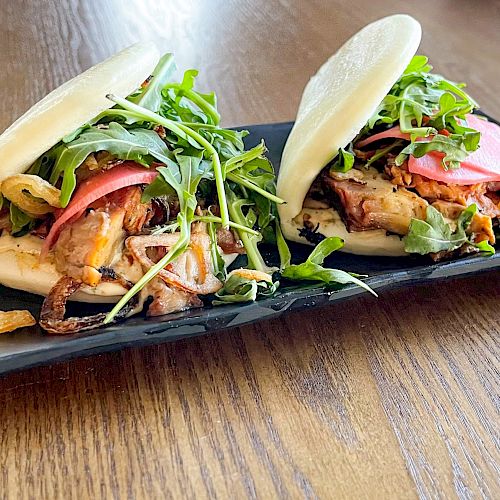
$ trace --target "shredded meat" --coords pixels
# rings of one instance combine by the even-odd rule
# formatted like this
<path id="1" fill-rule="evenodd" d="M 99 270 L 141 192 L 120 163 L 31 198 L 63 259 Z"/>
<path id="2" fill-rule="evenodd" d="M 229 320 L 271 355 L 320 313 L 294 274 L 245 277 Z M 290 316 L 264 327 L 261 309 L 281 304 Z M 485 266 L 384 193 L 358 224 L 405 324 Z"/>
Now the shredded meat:
<path id="1" fill-rule="evenodd" d="M 222 283 L 216 278 L 212 271 L 210 251 L 210 238 L 206 232 L 198 232 L 194 230 L 191 237 L 190 248 L 165 268 L 157 274 L 167 285 L 194 294 L 205 294 L 214 293 L 222 287 Z M 145 272 L 151 268 L 155 263 L 148 254 L 148 248 L 155 247 L 161 247 L 168 250 L 177 242 L 179 234 L 170 234 L 135 236 L 129 237 L 126 241 L 126 246 L 132 255 L 142 266 Z"/>
<path id="2" fill-rule="evenodd" d="M 479 212 L 477 212 L 474 216 L 468 229 L 468 232 L 474 234 L 474 241 L 477 243 L 485 240 L 493 244 L 495 243 L 495 237 L 492 225 L 492 219 L 488 216 Z M 433 203 L 432 206 L 438 210 L 443 216 L 454 224 L 466 207 L 458 203 L 439 200 Z"/>
<path id="3" fill-rule="evenodd" d="M 114 210 L 100 209 L 91 211 L 63 229 L 54 247 L 56 269 L 63 274 L 78 279 L 91 286 L 96 286 L 100 282 L 101 276 L 98 269 L 103 266 L 109 266 L 122 245 L 125 235 L 122 228 L 125 211 L 122 207 Z"/>
<path id="4" fill-rule="evenodd" d="M 76 172 L 78 183 L 90 177 L 96 175 L 99 171 L 108 170 L 124 162 L 124 160 L 118 159 L 107 151 L 103 151 L 88 155 L 88 156 Z"/>
<path id="5" fill-rule="evenodd" d="M 46 238 L 54 221 L 54 217 L 52 213 L 45 215 L 43 220 L 39 221 L 37 225 L 31 232 L 31 234 L 38 237 L 42 239 Z"/>
<path id="6" fill-rule="evenodd" d="M 394 185 L 410 188 L 414 188 L 420 196 L 431 202 L 438 200 L 442 200 L 459 204 L 463 206 L 467 206 L 474 203 L 478 206 L 479 211 L 493 218 L 500 217 L 500 208 L 495 202 L 496 196 L 494 192 L 500 187 L 500 183 L 483 183 L 465 186 L 452 184 L 447 184 L 427 178 L 418 174 L 412 174 L 406 170 L 406 163 L 399 167 L 395 165 L 392 161 L 388 161 L 385 171 Z"/>
<path id="7" fill-rule="evenodd" d="M 241 254 L 245 253 L 245 249 L 240 239 L 236 239 L 234 234 L 231 230 L 222 228 L 217 228 L 217 243 L 225 254 L 236 253 Z"/>
<path id="8" fill-rule="evenodd" d="M 153 216 L 153 211 L 151 203 L 141 203 L 142 189 L 138 186 L 131 186 L 119 190 L 108 196 L 108 201 L 111 206 L 121 207 L 125 210 L 123 222 L 123 227 L 127 233 L 131 235 L 135 234 L 139 234 L 142 230 L 149 222 Z"/>
<path id="9" fill-rule="evenodd" d="M 126 234 L 139 234 L 152 216 L 151 204 L 141 203 L 142 189 L 137 186 L 130 186 L 116 191 L 96 201 L 86 213 L 63 229 L 54 247 L 56 269 L 63 274 L 68 275 L 81 280 L 88 285 L 95 286 L 99 283 L 101 277 L 98 269 L 104 266 L 110 266 L 115 258 L 121 251 Z"/>
<path id="10" fill-rule="evenodd" d="M 486 190 L 489 192 L 493 192 L 500 191 L 500 181 L 496 182 L 488 182 L 486 185 Z"/>
<path id="11" fill-rule="evenodd" d="M 326 185 L 336 196 L 340 204 L 340 212 L 348 231 L 361 231 L 375 229 L 383 229 L 393 233 L 403 235 L 407 233 L 412 218 L 425 219 L 427 203 L 424 199 L 404 188 L 395 187 L 387 180 L 383 179 L 374 168 L 362 172 L 357 169 L 353 174 L 352 170 L 346 174 L 331 173 L 323 177 Z"/>
<path id="12" fill-rule="evenodd" d="M 159 316 L 181 311 L 196 307 L 201 307 L 204 305 L 197 295 L 189 293 L 179 289 L 167 286 L 164 281 L 156 278 L 149 283 L 142 293 L 145 298 L 150 296 L 154 299 L 149 306 L 147 313 L 148 316 Z"/>

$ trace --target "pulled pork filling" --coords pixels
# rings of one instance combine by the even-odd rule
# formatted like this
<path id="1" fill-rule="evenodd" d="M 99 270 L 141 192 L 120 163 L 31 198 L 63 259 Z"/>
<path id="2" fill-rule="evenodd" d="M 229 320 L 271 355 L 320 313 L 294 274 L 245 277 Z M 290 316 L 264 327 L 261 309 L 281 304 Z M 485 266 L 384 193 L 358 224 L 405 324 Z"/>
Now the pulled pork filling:
<path id="1" fill-rule="evenodd" d="M 369 159 L 371 153 L 358 154 L 356 150 L 356 161 L 353 168 L 345 172 L 338 172 L 328 166 L 321 173 L 311 187 L 304 203 L 305 208 L 323 208 L 332 207 L 337 210 L 349 232 L 355 232 L 382 229 L 388 233 L 403 236 L 407 234 L 412 219 L 426 220 L 426 209 L 430 205 L 439 211 L 452 228 L 462 212 L 471 204 L 476 204 L 477 210 L 467 230 L 472 236 L 475 243 L 486 241 L 494 245 L 495 241 L 494 226 L 499 225 L 500 213 L 500 182 L 491 182 L 465 186 L 461 185 L 445 184 L 408 171 L 406 162 L 398 168 L 394 161 L 395 155 L 389 155 L 367 168 L 360 159 Z M 442 259 L 455 253 L 442 252 L 438 255 L 430 255 L 435 259 Z"/>
<path id="2" fill-rule="evenodd" d="M 106 315 L 102 313 L 82 318 L 65 318 L 66 301 L 84 285 L 95 287 L 102 282 L 114 282 L 126 290 L 139 280 L 151 267 L 163 257 L 178 240 L 180 233 L 151 234 L 155 226 L 167 224 L 178 215 L 179 204 L 176 198 L 158 197 L 144 204 L 141 200 L 144 188 L 138 184 L 116 190 L 92 203 L 86 210 L 64 225 L 52 249 L 54 266 L 63 276 L 52 289 L 42 307 L 41 324 L 49 333 L 64 334 L 94 328 L 102 323 Z M 149 303 L 147 316 L 158 316 L 203 306 L 200 296 L 215 293 L 224 286 L 214 273 L 211 255 L 211 242 L 205 223 L 195 222 L 192 227 L 189 249 L 161 271 L 123 311 L 120 317 L 132 315 L 140 311 L 145 303 Z M 220 252 L 225 255 L 244 253 L 244 246 L 233 231 L 220 228 L 216 232 L 217 244 Z M 50 214 L 31 233 L 44 239 L 54 217 Z M 90 172 L 98 168 L 93 157 L 84 164 Z M 84 171 L 81 175 L 93 175 Z M 198 207 L 198 213 L 202 214 L 202 208 Z"/>

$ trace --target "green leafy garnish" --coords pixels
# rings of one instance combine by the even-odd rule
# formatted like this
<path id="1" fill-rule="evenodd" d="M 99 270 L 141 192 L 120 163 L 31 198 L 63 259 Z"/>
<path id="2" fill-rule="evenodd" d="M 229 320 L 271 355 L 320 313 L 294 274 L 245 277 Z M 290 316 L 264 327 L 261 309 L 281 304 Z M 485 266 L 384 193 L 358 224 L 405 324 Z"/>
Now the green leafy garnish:
<path id="1" fill-rule="evenodd" d="M 465 160 L 468 155 L 464 145 L 464 138 L 459 136 L 452 135 L 448 137 L 444 135 L 437 135 L 430 141 L 425 140 L 417 142 L 412 142 L 402 150 L 400 154 L 396 158 L 396 165 L 400 166 L 404 163 L 409 155 L 419 158 L 432 151 L 437 151 L 446 154 L 441 161 L 445 170 L 459 168 L 461 162 Z"/>
<path id="2" fill-rule="evenodd" d="M 111 322 L 118 313 L 134 295 L 141 291 L 160 271 L 186 251 L 190 243 L 191 227 L 197 205 L 196 192 L 200 180 L 210 174 L 209 169 L 210 164 L 196 157 L 191 157 L 176 155 L 177 164 L 170 164 L 168 168 L 162 167 L 157 169 L 166 184 L 173 188 L 177 194 L 180 205 L 180 210 L 176 220 L 179 226 L 179 238 L 166 255 L 150 268 L 139 280 L 120 300 L 106 317 L 105 323 Z"/>
<path id="3" fill-rule="evenodd" d="M 210 239 L 210 250 L 212 265 L 214 270 L 214 274 L 220 281 L 224 282 L 226 277 L 226 270 L 224 261 L 219 251 L 217 240 L 216 223 L 207 223 L 208 232 Z"/>
<path id="4" fill-rule="evenodd" d="M 417 253 L 423 255 L 430 253 L 437 253 L 443 251 L 451 251 L 460 248 L 464 243 L 468 242 L 468 236 L 465 231 L 469 226 L 473 217 L 477 211 L 477 206 L 473 203 L 461 213 L 457 221 L 457 226 L 455 230 L 446 222 L 442 214 L 436 209 L 430 205 L 427 207 L 426 216 L 426 221 L 418 219 L 412 219 L 409 228 L 408 234 L 404 237 L 405 251 L 409 253 Z M 481 246 L 486 249 L 484 244 Z"/>
<path id="5" fill-rule="evenodd" d="M 34 223 L 34 219 L 16 206 L 16 205 L 10 202 L 10 220 L 12 225 L 11 234 L 14 236 L 21 236 L 25 234 L 32 229 Z"/>
<path id="6" fill-rule="evenodd" d="M 62 173 L 63 179 L 61 190 L 61 206 L 66 207 L 70 200 L 76 186 L 76 178 L 75 171 L 85 160 L 89 154 L 105 150 L 120 159 L 127 160 L 132 160 L 147 167 L 152 163 L 153 159 L 166 163 L 172 155 L 167 146 L 154 131 L 145 129 L 137 129 L 127 130 L 120 124 L 113 122 L 106 128 L 91 127 L 81 133 L 79 137 L 72 142 L 59 146 L 54 167 L 50 179 L 51 184 L 55 184 Z"/>
<path id="7" fill-rule="evenodd" d="M 336 159 L 333 163 L 330 168 L 331 171 L 344 173 L 348 171 L 353 167 L 354 163 L 355 157 L 353 153 L 340 148 L 338 151 L 338 155 Z"/>
<path id="8" fill-rule="evenodd" d="M 337 237 L 329 237 L 320 242 L 314 249 L 306 261 L 300 264 L 287 266 L 281 273 L 282 276 L 288 279 L 296 281 L 304 280 L 309 281 L 318 281 L 323 282 L 329 285 L 338 284 L 355 284 L 363 288 L 376 296 L 377 295 L 369 286 L 354 275 L 341 270 L 322 267 L 325 258 L 333 252 L 343 247 L 344 243 L 342 239 Z"/>
<path id="9" fill-rule="evenodd" d="M 194 91 L 194 85 L 195 79 L 198 74 L 197 70 L 192 69 L 185 71 L 182 83 L 168 83 L 163 88 L 163 95 L 164 99 L 163 110 L 163 115 L 168 118 L 175 119 L 177 118 L 184 122 L 192 120 L 196 122 L 200 121 L 207 124 L 218 125 L 220 120 L 220 116 L 216 107 L 216 98 L 214 93 L 208 94 L 204 94 Z"/>
<path id="10" fill-rule="evenodd" d="M 432 67 L 425 56 L 415 56 L 410 63 L 403 74 L 377 108 L 360 135 L 365 137 L 375 126 L 399 124 L 401 132 L 410 134 L 411 144 L 398 155 L 398 164 L 402 164 L 409 154 L 421 156 L 432 150 L 444 153 L 443 165 L 445 169 L 459 167 L 461 161 L 478 148 L 480 133 L 464 125 L 467 115 L 479 106 L 463 89 L 464 84 L 455 83 L 439 75 L 430 73 Z M 447 130 L 452 135 L 437 134 L 443 129 Z M 426 138 L 430 139 L 415 143 L 417 139 L 421 140 Z"/>
<path id="11" fill-rule="evenodd" d="M 224 227 L 228 227 L 229 217 L 224 188 L 224 180 L 219 156 L 213 145 L 197 132 L 188 126 L 168 119 L 158 114 L 145 109 L 117 96 L 108 95 L 108 98 L 130 112 L 145 120 L 155 124 L 161 125 L 179 137 L 187 141 L 188 144 L 203 150 L 207 156 L 211 158 L 219 202 L 219 207 Z"/>
<path id="12" fill-rule="evenodd" d="M 216 299 L 212 301 L 212 305 L 221 305 L 229 303 L 237 303 L 255 301 L 259 298 L 270 297 L 275 293 L 279 286 L 279 282 L 275 282 L 264 280 L 251 279 L 237 274 L 233 272 L 228 278 L 224 285 L 224 287 L 215 294 Z"/>
<path id="13" fill-rule="evenodd" d="M 257 222 L 258 216 L 254 208 L 255 203 L 251 199 L 238 197 L 233 189 L 227 186 L 227 196 L 229 204 L 229 210 L 232 220 L 243 226 L 253 228 Z M 248 268 L 266 272 L 272 272 L 275 270 L 268 267 L 258 248 L 258 244 L 262 241 L 262 233 L 250 234 L 241 230 L 237 230 L 239 236 L 245 248 L 248 261 Z"/>
<path id="14" fill-rule="evenodd" d="M 480 252 L 485 254 L 487 256 L 491 256 L 495 254 L 495 248 L 486 240 L 484 240 L 480 242 L 473 245 L 480 251 Z"/>
<path id="15" fill-rule="evenodd" d="M 134 96 L 129 98 L 131 101 L 140 106 L 154 112 L 158 112 L 162 104 L 163 100 L 162 92 L 164 87 L 171 79 L 176 68 L 173 56 L 170 52 L 162 56 L 158 64 L 154 70 L 145 88 Z"/>

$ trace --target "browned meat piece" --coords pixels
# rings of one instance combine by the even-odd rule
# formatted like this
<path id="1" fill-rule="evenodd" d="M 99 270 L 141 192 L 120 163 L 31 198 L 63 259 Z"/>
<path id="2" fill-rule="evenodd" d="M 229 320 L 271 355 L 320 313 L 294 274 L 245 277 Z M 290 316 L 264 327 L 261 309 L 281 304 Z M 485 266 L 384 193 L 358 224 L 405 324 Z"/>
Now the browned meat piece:
<path id="1" fill-rule="evenodd" d="M 151 203 L 141 203 L 142 189 L 138 186 L 131 186 L 119 190 L 108 196 L 108 201 L 111 206 L 121 207 L 125 210 L 123 226 L 128 234 L 137 234 L 141 232 L 143 228 L 150 220 L 153 215 Z"/>
<path id="2" fill-rule="evenodd" d="M 495 244 L 495 237 L 492 225 L 492 219 L 488 215 L 477 213 L 474 216 L 468 229 L 474 236 L 474 242 L 478 243 L 482 241 L 488 241 L 492 244 Z"/>
<path id="3" fill-rule="evenodd" d="M 417 174 L 412 174 L 406 170 L 405 165 L 399 167 L 389 160 L 385 168 L 385 172 L 390 178 L 392 183 L 396 185 L 415 189 L 421 197 L 432 203 L 437 200 L 441 200 L 449 202 L 457 203 L 465 207 L 474 203 L 477 205 L 480 212 L 493 218 L 500 217 L 500 208 L 497 201 L 500 197 L 495 192 L 495 188 L 500 187 L 500 183 L 482 183 L 474 185 L 466 186 L 447 184 L 430 179 Z"/>
<path id="4" fill-rule="evenodd" d="M 363 171 L 353 169 L 346 174 L 334 173 L 324 176 L 325 183 L 336 195 L 340 203 L 340 212 L 348 231 L 361 231 L 375 229 L 383 229 L 393 233 L 403 235 L 407 233 L 411 218 L 425 219 L 427 203 L 424 199 L 404 188 L 398 188 L 385 179 L 374 168 Z"/>
<path id="5" fill-rule="evenodd" d="M 46 215 L 44 219 L 40 221 L 37 225 L 31 232 L 31 234 L 45 240 L 50 230 L 50 229 L 54 222 L 54 217 L 52 213 Z"/>
<path id="6" fill-rule="evenodd" d="M 98 269 L 103 266 L 109 267 L 115 256 L 120 251 L 124 240 L 125 234 L 122 228 L 123 224 L 125 211 L 122 207 L 114 210 L 102 209 L 93 210 L 63 229 L 54 247 L 56 269 L 63 274 L 78 279 L 94 287 L 99 283 L 101 276 Z"/>
<path id="7" fill-rule="evenodd" d="M 96 174 L 100 171 L 109 169 L 124 162 L 124 160 L 118 159 L 107 151 L 101 151 L 88 156 L 80 167 L 76 171 L 77 178 L 79 183 L 84 180 Z"/>
<path id="8" fill-rule="evenodd" d="M 467 200 L 473 190 L 473 186 L 448 185 L 437 181 L 426 178 L 417 174 L 413 174 L 414 186 L 417 192 L 423 197 L 430 200 L 442 200 L 456 202 L 466 206 Z"/>
<path id="9" fill-rule="evenodd" d="M 486 190 L 490 192 L 500 192 L 500 181 L 498 182 L 488 182 L 486 185 Z"/>
<path id="10" fill-rule="evenodd" d="M 197 232 L 195 228 L 191 237 L 190 248 L 160 272 L 157 276 L 170 286 L 192 294 L 205 294 L 214 293 L 222 287 L 222 283 L 213 274 L 210 251 L 210 238 L 206 232 Z M 175 244 L 179 236 L 175 234 L 167 234 L 129 237 L 126 241 L 126 246 L 132 255 L 142 266 L 145 272 L 151 268 L 155 262 L 151 259 L 149 249 L 153 247 L 159 247 L 168 250 Z"/>
<path id="11" fill-rule="evenodd" d="M 241 240 L 235 238 L 234 233 L 230 230 L 221 228 L 217 228 L 217 243 L 225 254 L 236 253 L 241 254 L 245 253 L 245 249 L 241 241 Z"/>
<path id="12" fill-rule="evenodd" d="M 140 232 L 152 215 L 151 204 L 141 204 L 142 189 L 137 186 L 130 186 L 116 191 L 94 203 L 90 211 L 63 229 L 54 248 L 56 268 L 63 274 L 68 275 L 81 280 L 88 285 L 95 286 L 99 283 L 101 276 L 98 269 L 102 267 L 108 267 L 121 251 L 126 234 L 136 234 Z"/>
<path id="13" fill-rule="evenodd" d="M 493 244 L 495 243 L 495 236 L 493 230 L 491 217 L 487 215 L 477 212 L 474 216 L 468 229 L 468 232 L 474 235 L 474 242 L 477 243 L 486 240 Z M 440 200 L 433 203 L 432 206 L 438 210 L 449 222 L 455 222 L 459 217 L 465 208 L 462 204 Z"/>
<path id="14" fill-rule="evenodd" d="M 479 212 L 491 218 L 500 218 L 500 207 L 495 202 L 494 193 L 490 193 L 486 194 L 478 190 L 470 195 L 467 199 L 467 205 L 474 203 L 477 205 Z"/>
<path id="15" fill-rule="evenodd" d="M 406 170 L 406 164 L 400 166 L 396 166 L 393 161 L 388 161 L 385 167 L 385 173 L 389 178 L 392 184 L 399 186 L 406 187 L 414 187 L 413 175 Z"/>
<path id="16" fill-rule="evenodd" d="M 170 288 L 160 279 L 153 279 L 143 291 L 143 297 L 152 296 L 153 300 L 148 309 L 147 316 L 159 316 L 181 311 L 196 307 L 202 307 L 203 303 L 197 296 L 176 288 Z"/>

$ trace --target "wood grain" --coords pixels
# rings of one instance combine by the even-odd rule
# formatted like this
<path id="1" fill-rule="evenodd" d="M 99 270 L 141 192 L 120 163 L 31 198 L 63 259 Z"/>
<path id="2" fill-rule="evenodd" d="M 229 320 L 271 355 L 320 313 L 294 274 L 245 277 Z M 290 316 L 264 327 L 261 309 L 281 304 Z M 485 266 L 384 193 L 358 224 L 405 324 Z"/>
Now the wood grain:
<path id="1" fill-rule="evenodd" d="M 500 496 L 499 473 L 499 271 L 475 277 L 383 293 L 380 299 L 365 298 L 217 334 L 155 347 L 133 349 L 29 370 L 0 379 L 0 498 L 494 498 Z M 184 0 L 174 1 L 0 1 L 1 83 L 0 130 L 56 85 L 139 38 L 155 38 L 163 49 L 174 52 L 181 68 L 200 68 L 200 86 L 217 92 L 226 125 L 292 120 L 304 84 L 325 58 L 359 27 L 384 14 L 403 11 L 415 15 L 425 28 L 421 51 L 429 55 L 438 70 L 455 79 L 467 81 L 471 92 L 493 116 L 500 116 L 499 80 L 500 1 L 443 0 L 439 2 L 349 1 Z"/>

